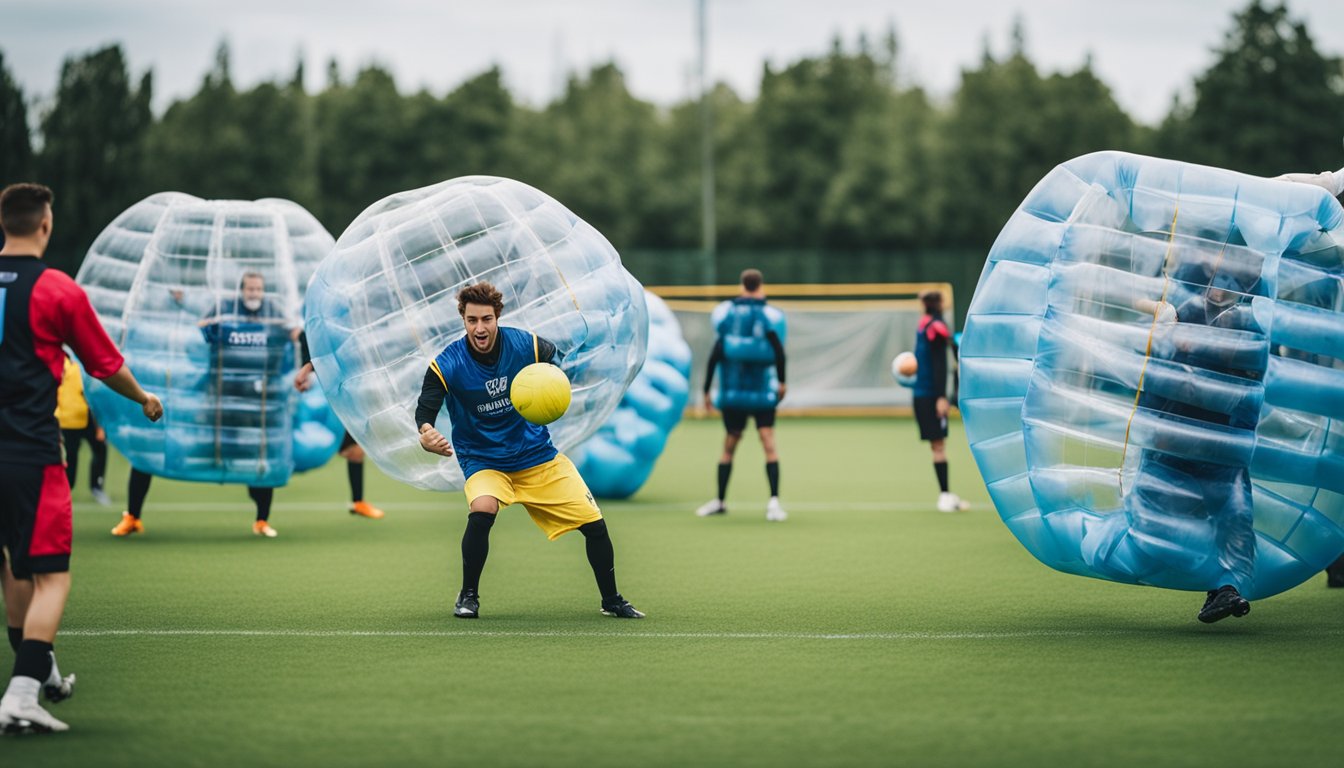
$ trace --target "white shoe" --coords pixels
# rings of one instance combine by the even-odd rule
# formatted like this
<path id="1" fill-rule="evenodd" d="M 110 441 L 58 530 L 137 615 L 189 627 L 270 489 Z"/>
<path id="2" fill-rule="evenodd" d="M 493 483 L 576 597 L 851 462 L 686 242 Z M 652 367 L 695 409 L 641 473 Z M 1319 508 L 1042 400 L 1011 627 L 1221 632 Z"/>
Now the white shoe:
<path id="1" fill-rule="evenodd" d="M 112 506 L 113 502 L 104 489 L 100 488 L 95 488 L 90 491 L 93 498 L 102 506 Z"/>
<path id="2" fill-rule="evenodd" d="M 965 511 L 970 508 L 970 504 L 955 494 L 948 492 L 944 492 L 939 495 L 937 506 L 938 511 L 949 513 L 959 511 Z"/>
<path id="3" fill-rule="evenodd" d="M 782 521 L 786 520 L 788 516 L 779 501 L 777 497 L 771 497 L 767 504 L 766 511 L 766 517 L 767 521 Z"/>
<path id="4" fill-rule="evenodd" d="M 69 730 L 68 725 L 52 716 L 38 704 L 36 700 L 7 693 L 0 701 L 0 732 L 7 734 L 20 734 L 61 732 Z"/>
<path id="5" fill-rule="evenodd" d="M 726 506 L 721 500 L 715 499 L 700 506 L 696 511 L 696 516 L 705 517 L 716 515 L 726 514 Z"/>

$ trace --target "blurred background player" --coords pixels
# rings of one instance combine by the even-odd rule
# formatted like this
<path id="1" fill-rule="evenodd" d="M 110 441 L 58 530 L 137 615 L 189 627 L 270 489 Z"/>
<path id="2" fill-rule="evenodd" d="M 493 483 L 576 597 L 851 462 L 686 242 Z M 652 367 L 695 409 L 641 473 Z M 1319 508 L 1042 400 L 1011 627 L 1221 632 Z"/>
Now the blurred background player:
<path id="1" fill-rule="evenodd" d="M 199 323 L 206 342 L 211 345 L 211 371 L 209 376 L 217 410 L 216 437 L 220 451 L 232 450 L 249 454 L 257 450 L 255 445 L 231 445 L 221 433 L 236 428 L 266 428 L 264 411 L 259 405 L 268 384 L 269 372 L 280 368 L 288 343 L 297 340 L 300 330 L 289 325 L 279 307 L 265 295 L 265 279 L 259 272 L 249 271 L 242 274 L 237 295 L 216 305 Z M 128 508 L 111 533 L 122 537 L 143 532 L 143 507 L 153 475 L 132 467 L 128 483 Z M 248 493 L 255 505 L 256 515 L 252 530 L 255 535 L 274 539 L 279 533 L 268 523 L 275 489 L 270 487 L 248 486 Z"/>
<path id="2" fill-rule="evenodd" d="M 703 391 L 703 407 L 709 412 L 714 406 L 711 390 L 716 368 L 722 366 L 718 402 L 726 432 L 723 450 L 717 469 L 717 497 L 698 508 L 696 514 L 702 517 L 726 514 L 725 498 L 734 456 L 749 418 L 754 421 L 765 455 L 770 494 L 766 509 L 767 521 L 785 521 L 788 515 L 779 501 L 779 465 L 774 428 L 777 406 L 787 391 L 784 346 L 778 330 L 783 328 L 784 319 L 780 311 L 767 305 L 762 273 L 754 268 L 741 273 L 741 294 L 714 311 L 717 339 L 709 359 Z"/>
<path id="3" fill-rule="evenodd" d="M 70 696 L 75 677 L 61 678 L 54 654 L 54 642 L 71 585 L 69 570 L 72 534 L 72 510 L 69 484 L 62 462 L 61 432 L 55 415 L 58 389 L 66 366 L 63 346 L 70 346 L 89 372 L 115 392 L 141 405 L 144 415 L 154 422 L 162 416 L 161 402 L 139 386 L 95 314 L 85 293 L 66 275 L 41 263 L 53 228 L 52 195 L 48 188 L 33 184 L 15 184 L 0 191 L 0 225 L 7 238 L 0 255 L 0 431 L 0 558 L 9 641 L 16 654 L 12 676 L 0 703 L 0 729 L 7 733 L 66 731 L 68 726 L 45 711 L 37 701 L 40 689 L 53 702 Z"/>
<path id="4" fill-rule="evenodd" d="M 84 392 L 83 381 L 79 365 L 66 355 L 62 380 L 58 390 L 56 415 L 60 426 L 65 449 L 67 478 L 71 489 L 75 487 L 79 461 L 80 443 L 87 440 L 92 455 L 89 474 L 90 493 L 98 503 L 108 507 L 112 503 L 104 488 L 104 480 L 107 456 L 107 448 L 105 432 L 98 424 L 88 405 Z"/>
<path id="5" fill-rule="evenodd" d="M 956 348 L 950 330 L 942 318 L 943 297 L 940 291 L 930 290 L 920 294 L 919 298 L 925 310 L 917 326 L 914 354 L 917 362 L 916 379 L 912 389 L 913 410 L 922 440 L 929 442 L 934 468 L 940 491 L 936 508 L 942 512 L 965 511 L 970 505 L 949 490 L 949 472 L 945 446 L 951 402 L 947 394 L 949 350 L 955 356 Z"/>
<path id="6" fill-rule="evenodd" d="M 344 434 L 339 453 L 347 460 L 347 472 L 351 493 L 352 504 L 348 510 L 351 514 L 373 519 L 382 519 L 386 513 L 364 500 L 364 465 L 365 453 L 347 429 Z M 301 332 L 298 339 L 302 365 L 294 380 L 294 386 L 300 392 L 304 392 L 311 388 L 312 384 L 313 367 L 305 333 Z"/>
<path id="7" fill-rule="evenodd" d="M 454 456 L 454 449 L 434 425 L 445 400 L 452 425 L 452 441 L 466 482 L 465 493 L 470 505 L 467 526 L 462 542 L 463 580 L 453 614 L 460 619 L 479 617 L 479 581 L 489 551 L 489 533 L 499 510 L 518 501 L 551 540 L 576 529 L 585 537 L 586 553 L 601 595 L 600 613 L 617 618 L 644 618 L 618 591 L 614 570 L 614 550 L 607 527 L 591 492 L 568 457 L 556 451 L 546 427 L 529 423 L 518 414 L 509 399 L 509 383 L 527 364 L 556 361 L 556 346 L 530 332 L 497 325 L 503 309 L 502 295 L 489 282 L 478 282 L 459 291 L 458 304 L 467 335 L 449 344 L 428 366 L 415 412 L 422 449 L 446 457 Z"/>

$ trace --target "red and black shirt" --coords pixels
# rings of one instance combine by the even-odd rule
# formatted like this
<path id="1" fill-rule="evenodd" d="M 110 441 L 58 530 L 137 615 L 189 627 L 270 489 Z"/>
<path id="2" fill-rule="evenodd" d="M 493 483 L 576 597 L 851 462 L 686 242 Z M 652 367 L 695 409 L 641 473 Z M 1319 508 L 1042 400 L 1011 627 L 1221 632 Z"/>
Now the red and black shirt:
<path id="1" fill-rule="evenodd" d="M 69 345 L 90 375 L 101 380 L 117 372 L 125 362 L 98 319 L 84 291 L 68 275 L 48 267 L 32 256 L 0 256 L 0 315 L 4 315 L 0 331 L 0 463 L 49 465 L 63 463 L 59 425 L 54 415 L 64 362 L 63 345 Z"/>

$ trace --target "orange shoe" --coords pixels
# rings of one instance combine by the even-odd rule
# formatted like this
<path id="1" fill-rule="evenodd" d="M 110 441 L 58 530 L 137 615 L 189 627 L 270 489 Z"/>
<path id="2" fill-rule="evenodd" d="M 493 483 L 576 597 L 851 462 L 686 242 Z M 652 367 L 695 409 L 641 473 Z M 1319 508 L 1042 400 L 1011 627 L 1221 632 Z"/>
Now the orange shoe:
<path id="1" fill-rule="evenodd" d="M 353 503 L 349 511 L 352 515 L 357 515 L 372 519 L 382 519 L 385 513 L 380 509 L 363 500 Z"/>
<path id="2" fill-rule="evenodd" d="M 128 511 L 124 511 L 121 520 L 110 532 L 115 536 L 123 537 L 133 534 L 144 532 L 144 526 L 141 520 L 131 515 Z"/>
<path id="3" fill-rule="evenodd" d="M 270 526 L 267 521 L 259 520 L 254 522 L 252 530 L 254 534 L 269 538 L 273 538 L 277 537 L 278 533 L 275 529 Z"/>

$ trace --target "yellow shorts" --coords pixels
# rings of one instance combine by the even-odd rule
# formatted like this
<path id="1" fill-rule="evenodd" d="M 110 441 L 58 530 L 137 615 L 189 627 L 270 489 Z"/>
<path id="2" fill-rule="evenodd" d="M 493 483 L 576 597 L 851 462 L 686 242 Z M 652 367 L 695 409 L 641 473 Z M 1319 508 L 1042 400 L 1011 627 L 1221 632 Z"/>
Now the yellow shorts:
<path id="1" fill-rule="evenodd" d="M 498 499 L 501 509 L 516 502 L 523 504 L 533 520 L 552 540 L 585 524 L 602 519 L 600 511 L 591 493 L 573 463 L 563 454 L 558 454 L 553 460 L 531 468 L 513 472 L 481 469 L 466 480 L 465 489 L 468 502 L 485 495 Z"/>

